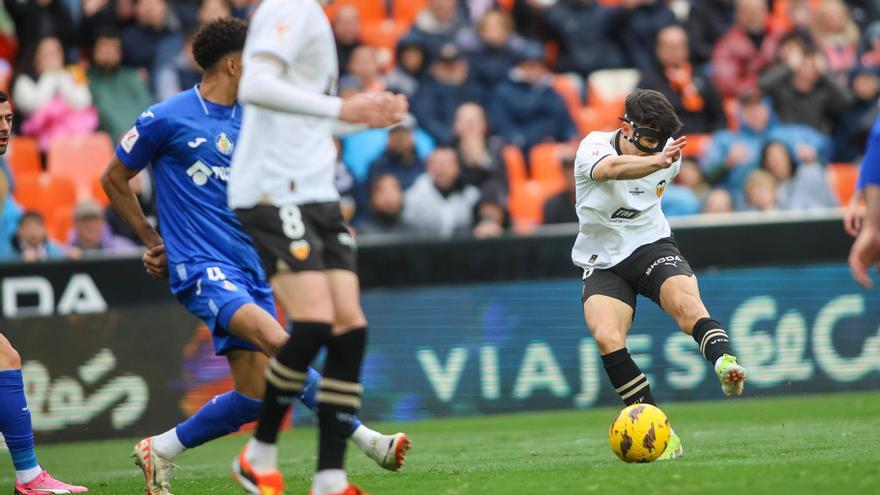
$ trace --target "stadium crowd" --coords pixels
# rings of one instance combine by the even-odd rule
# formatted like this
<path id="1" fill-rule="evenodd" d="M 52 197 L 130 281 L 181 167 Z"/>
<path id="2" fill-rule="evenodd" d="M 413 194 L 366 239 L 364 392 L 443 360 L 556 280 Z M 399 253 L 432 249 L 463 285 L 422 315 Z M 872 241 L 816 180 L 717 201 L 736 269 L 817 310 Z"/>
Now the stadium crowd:
<path id="1" fill-rule="evenodd" d="M 366 131 L 338 137 L 337 181 L 346 214 L 359 234 L 400 234 L 410 237 L 498 236 L 511 227 L 524 233 L 540 223 L 575 222 L 573 166 L 576 143 L 587 131 L 616 129 L 626 93 L 637 86 L 665 93 L 680 114 L 689 143 L 677 182 L 661 192 L 666 215 L 822 208 L 848 202 L 866 136 L 877 114 L 880 89 L 880 2 L 866 0 L 337 0 L 328 10 L 337 44 L 340 72 L 339 95 L 390 89 L 410 97 L 411 116 L 391 129 Z M 15 134 L 0 182 L 0 260 L 40 260 L 129 253 L 138 248 L 134 236 L 107 205 L 97 180 L 118 141 L 145 108 L 199 82 L 200 74 L 190 52 L 192 36 L 201 24 L 226 15 L 247 18 L 257 2 L 246 0 L 5 0 L 0 20 L 0 86 L 10 94 L 16 111 Z M 135 189 L 146 212 L 155 214 L 151 179 L 146 172 L 135 179 Z"/>

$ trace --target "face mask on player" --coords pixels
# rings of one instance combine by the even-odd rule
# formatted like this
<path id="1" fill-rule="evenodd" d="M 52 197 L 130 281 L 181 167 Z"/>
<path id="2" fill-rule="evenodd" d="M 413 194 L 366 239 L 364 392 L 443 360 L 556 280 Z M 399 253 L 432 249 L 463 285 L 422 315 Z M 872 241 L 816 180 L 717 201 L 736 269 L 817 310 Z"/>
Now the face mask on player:
<path id="1" fill-rule="evenodd" d="M 649 127 L 639 126 L 625 115 L 620 119 L 630 125 L 632 132 L 632 136 L 624 136 L 627 140 L 636 146 L 640 151 L 647 153 L 658 153 L 662 151 L 671 135 Z"/>

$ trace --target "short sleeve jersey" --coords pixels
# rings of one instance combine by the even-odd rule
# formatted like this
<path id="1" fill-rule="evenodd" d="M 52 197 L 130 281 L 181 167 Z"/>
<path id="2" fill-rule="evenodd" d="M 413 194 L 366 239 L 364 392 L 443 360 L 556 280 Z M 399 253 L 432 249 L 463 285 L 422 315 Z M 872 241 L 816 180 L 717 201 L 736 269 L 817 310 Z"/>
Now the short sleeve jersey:
<path id="1" fill-rule="evenodd" d="M 616 142 L 618 132 L 592 132 L 581 141 L 575 160 L 576 208 L 579 221 L 579 232 L 572 251 L 572 262 L 586 270 L 592 268 L 610 268 L 621 262 L 639 247 L 670 235 L 670 227 L 661 209 L 661 198 L 667 186 L 678 174 L 681 164 L 680 160 L 667 169 L 660 170 L 640 179 L 597 181 L 593 179 L 593 171 L 600 161 L 609 157 L 620 155 Z"/>
<path id="2" fill-rule="evenodd" d="M 245 114 L 237 151 L 233 160 L 228 204 L 233 208 L 251 208 L 260 202 L 277 205 L 335 201 L 340 198 L 334 184 L 336 151 L 332 138 L 334 119 L 281 112 L 250 104 L 245 106 Z M 334 37 L 326 16 L 316 0 L 265 0 L 260 5 L 251 21 L 243 54 L 245 78 L 249 67 L 248 60 L 259 54 L 269 55 L 283 61 L 287 67 L 283 77 L 292 85 L 318 95 L 335 95 L 338 76 L 338 64 Z"/>
<path id="3" fill-rule="evenodd" d="M 151 165 L 156 184 L 159 222 L 169 263 L 172 292 L 186 277 L 186 267 L 205 262 L 218 262 L 240 267 L 262 275 L 259 259 L 240 223 L 227 205 L 227 185 L 231 157 L 239 134 L 242 110 L 240 106 L 224 106 L 202 99 L 194 87 L 146 110 L 116 148 L 116 155 L 126 167 L 137 171 Z"/>

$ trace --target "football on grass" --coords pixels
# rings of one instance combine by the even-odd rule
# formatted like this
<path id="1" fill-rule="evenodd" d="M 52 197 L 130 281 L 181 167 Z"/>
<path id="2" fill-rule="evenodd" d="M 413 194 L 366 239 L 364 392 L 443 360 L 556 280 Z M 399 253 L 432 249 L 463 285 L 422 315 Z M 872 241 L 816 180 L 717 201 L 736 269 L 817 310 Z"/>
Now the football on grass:
<path id="1" fill-rule="evenodd" d="M 648 404 L 634 404 L 623 409 L 612 423 L 609 433 L 609 440 L 612 449 L 621 460 L 631 463 L 636 462 L 644 463 L 656 460 L 664 451 L 669 443 L 670 431 L 669 421 L 665 413 L 655 406 Z"/>

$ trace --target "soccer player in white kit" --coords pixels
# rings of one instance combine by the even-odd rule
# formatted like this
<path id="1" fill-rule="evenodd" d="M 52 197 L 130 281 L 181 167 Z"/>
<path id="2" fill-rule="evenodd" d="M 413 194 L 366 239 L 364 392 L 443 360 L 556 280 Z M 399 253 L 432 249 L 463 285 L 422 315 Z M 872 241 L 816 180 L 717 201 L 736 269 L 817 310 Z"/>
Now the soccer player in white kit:
<path id="1" fill-rule="evenodd" d="M 363 492 L 349 483 L 343 465 L 347 434 L 361 403 L 360 371 L 366 344 L 366 319 L 360 306 L 354 242 L 343 219 L 334 180 L 336 156 L 332 135 L 336 121 L 386 127 L 402 120 L 408 110 L 405 98 L 390 94 L 360 95 L 344 100 L 335 96 L 338 73 L 336 49 L 331 28 L 319 0 L 264 0 L 253 16 L 243 54 L 244 69 L 238 97 L 245 105 L 243 124 L 232 163 L 228 189 L 229 203 L 253 241 L 277 297 L 294 324 L 289 342 L 269 362 L 261 420 L 254 436 L 233 461 L 233 476 L 247 492 L 255 494 L 281 494 L 285 483 L 277 467 L 277 432 L 294 396 L 304 388 L 309 364 L 324 346 L 328 351 L 317 397 L 320 432 L 318 464 L 312 487 L 312 495 L 355 495 Z M 410 443 L 404 434 L 392 435 L 389 447 L 401 463 Z"/>
<path id="2" fill-rule="evenodd" d="M 663 191 L 679 172 L 685 137 L 671 138 L 682 126 L 670 102 L 658 91 L 636 90 L 627 97 L 620 130 L 612 132 L 591 132 L 580 144 L 575 161 L 576 205 L 579 222 L 579 233 L 572 251 L 573 263 L 584 269 L 582 302 L 586 323 L 596 341 L 609 379 L 625 404 L 646 403 L 656 405 L 647 380 L 626 349 L 626 337 L 634 317 L 637 293 L 649 297 L 674 319 L 683 332 L 692 336 L 709 362 L 713 364 L 725 395 L 742 394 L 746 371 L 736 362 L 728 336 L 719 322 L 711 318 L 700 297 L 697 281 L 688 263 L 681 254 L 661 209 Z M 672 459 L 683 454 L 680 438 L 673 433 L 661 459 Z"/>

